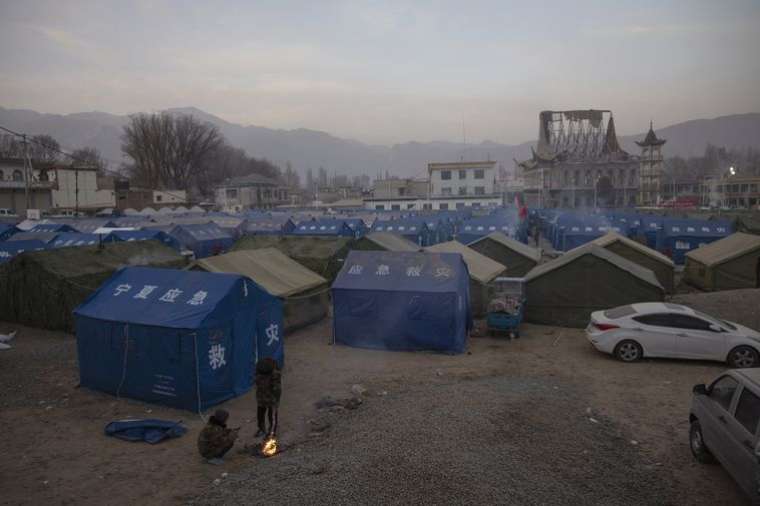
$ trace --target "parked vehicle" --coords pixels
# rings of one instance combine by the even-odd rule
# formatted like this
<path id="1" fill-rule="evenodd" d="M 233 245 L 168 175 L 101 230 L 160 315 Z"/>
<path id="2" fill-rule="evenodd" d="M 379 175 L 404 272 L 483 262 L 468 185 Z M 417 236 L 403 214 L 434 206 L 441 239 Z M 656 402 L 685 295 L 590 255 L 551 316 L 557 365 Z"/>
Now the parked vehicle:
<path id="1" fill-rule="evenodd" d="M 760 420 L 760 369 L 728 370 L 709 385 L 699 384 L 694 386 L 692 404 L 689 417 L 690 423 L 690 448 L 696 460 L 702 463 L 710 463 L 719 462 L 752 500 L 752 504 L 760 504 L 760 448 L 758 438 L 758 427 Z"/>
<path id="2" fill-rule="evenodd" d="M 0 208 L 0 217 L 18 217 L 18 216 L 12 209 L 6 208 Z"/>
<path id="3" fill-rule="evenodd" d="M 603 352 L 608 353 L 625 362 L 633 362 L 645 357 L 654 357 L 725 361 L 732 368 L 760 367 L 760 332 L 735 323 L 715 318 L 685 306 L 676 304 L 655 302 L 622 306 L 607 310 L 593 312 L 586 330 L 587 337 L 594 347 Z"/>

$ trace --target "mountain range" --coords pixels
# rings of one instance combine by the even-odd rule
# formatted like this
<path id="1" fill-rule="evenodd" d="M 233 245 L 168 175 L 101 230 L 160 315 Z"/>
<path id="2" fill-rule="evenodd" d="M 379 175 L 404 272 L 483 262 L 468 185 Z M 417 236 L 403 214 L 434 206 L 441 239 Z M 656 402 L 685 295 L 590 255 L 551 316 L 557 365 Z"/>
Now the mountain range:
<path id="1" fill-rule="evenodd" d="M 193 107 L 166 110 L 173 113 L 191 114 L 199 119 L 215 124 L 231 145 L 244 149 L 249 155 L 270 160 L 283 167 L 287 160 L 302 173 L 308 168 L 324 167 L 331 173 L 354 175 L 367 174 L 371 176 L 387 171 L 396 176 L 411 177 L 425 175 L 428 162 L 492 159 L 510 168 L 514 159 L 522 160 L 529 157 L 535 141 L 512 145 L 488 141 L 464 146 L 460 143 L 442 141 L 434 142 L 409 142 L 386 146 L 366 144 L 355 140 L 339 138 L 325 132 L 306 129 L 285 130 L 235 124 Z M 0 107 L 0 126 L 28 134 L 48 134 L 56 138 L 64 149 L 73 149 L 86 146 L 96 147 L 116 168 L 122 159 L 120 138 L 123 126 L 129 121 L 128 116 L 97 112 L 76 113 L 63 115 L 39 113 L 35 111 Z M 667 139 L 665 156 L 702 156 L 707 143 L 728 148 L 760 147 L 760 113 L 748 113 L 688 121 L 657 129 L 657 136 Z M 639 150 L 633 141 L 643 139 L 645 132 L 636 135 L 620 136 L 619 140 L 625 149 L 633 154 Z"/>

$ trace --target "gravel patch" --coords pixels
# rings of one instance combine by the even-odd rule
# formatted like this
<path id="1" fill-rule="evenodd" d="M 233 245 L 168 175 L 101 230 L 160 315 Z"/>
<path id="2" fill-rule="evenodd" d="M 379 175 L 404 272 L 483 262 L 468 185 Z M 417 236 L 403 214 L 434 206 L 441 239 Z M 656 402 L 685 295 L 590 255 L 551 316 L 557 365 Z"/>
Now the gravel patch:
<path id="1" fill-rule="evenodd" d="M 680 504 L 667 483 L 668 472 L 656 463 L 647 460 L 623 429 L 607 417 L 587 410 L 587 402 L 575 386 L 548 378 L 490 377 L 416 385 L 406 392 L 371 398 L 357 411 L 330 415 L 330 427 L 323 433 L 296 445 L 271 460 L 254 459 L 251 468 L 209 488 L 194 504 L 410 504 L 601 504 L 607 505 Z"/>
<path id="2" fill-rule="evenodd" d="M 695 309 L 716 317 L 736 322 L 760 331 L 760 289 L 742 289 L 704 293 L 679 294 L 671 298 L 672 302 L 686 305 Z"/>

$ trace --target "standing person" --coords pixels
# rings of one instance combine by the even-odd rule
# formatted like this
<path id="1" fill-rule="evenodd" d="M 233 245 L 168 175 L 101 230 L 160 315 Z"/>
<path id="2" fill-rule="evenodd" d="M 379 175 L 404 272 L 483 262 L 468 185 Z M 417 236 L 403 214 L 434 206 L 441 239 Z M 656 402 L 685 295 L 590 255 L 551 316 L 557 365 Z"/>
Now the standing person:
<path id="1" fill-rule="evenodd" d="M 232 447 L 238 435 L 239 428 L 229 429 L 226 424 L 229 416 L 227 410 L 219 409 L 209 419 L 206 426 L 202 430 L 199 435 L 197 443 L 199 452 L 206 461 L 211 464 L 221 464 L 224 456 Z"/>
<path id="2" fill-rule="evenodd" d="M 273 358 L 263 358 L 256 365 L 256 389 L 258 430 L 256 437 L 267 435 L 275 435 L 278 421 L 278 410 L 281 394 L 281 373 L 277 363 Z M 270 429 L 266 430 L 265 420 L 265 416 L 268 420 Z"/>
<path id="3" fill-rule="evenodd" d="M 533 227 L 533 229 L 532 234 L 535 241 L 535 245 L 537 249 L 540 245 L 540 228 L 538 224 L 539 223 L 535 223 Z"/>

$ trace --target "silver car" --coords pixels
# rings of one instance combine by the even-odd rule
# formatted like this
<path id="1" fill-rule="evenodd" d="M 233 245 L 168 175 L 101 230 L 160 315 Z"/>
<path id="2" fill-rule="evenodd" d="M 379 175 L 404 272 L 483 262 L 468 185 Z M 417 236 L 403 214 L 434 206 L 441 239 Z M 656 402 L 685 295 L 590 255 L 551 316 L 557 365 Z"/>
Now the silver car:
<path id="1" fill-rule="evenodd" d="M 760 420 L 760 369 L 727 370 L 707 387 L 703 384 L 695 385 L 690 415 L 690 446 L 695 459 L 702 463 L 713 463 L 717 460 L 751 498 L 754 504 L 760 504 L 760 450 L 758 438 L 758 427 Z"/>
<path id="2" fill-rule="evenodd" d="M 713 317 L 679 304 L 653 302 L 634 304 L 591 313 L 590 322 L 586 329 L 587 337 L 594 347 L 601 351 L 612 355 L 625 362 L 632 362 L 645 357 L 654 357 L 725 361 L 732 368 L 760 367 L 760 332 L 738 324 Z"/>

